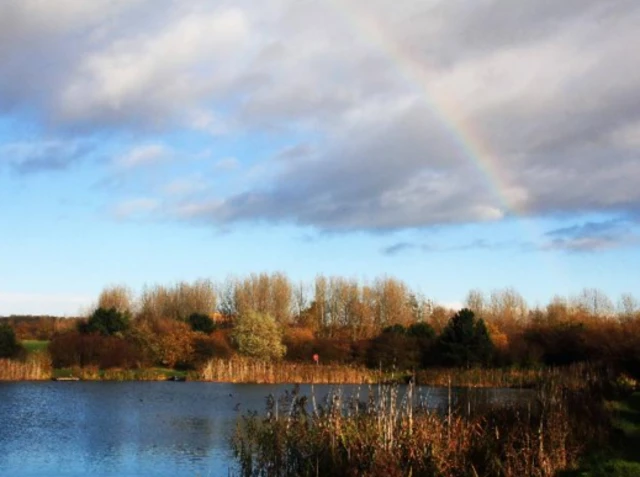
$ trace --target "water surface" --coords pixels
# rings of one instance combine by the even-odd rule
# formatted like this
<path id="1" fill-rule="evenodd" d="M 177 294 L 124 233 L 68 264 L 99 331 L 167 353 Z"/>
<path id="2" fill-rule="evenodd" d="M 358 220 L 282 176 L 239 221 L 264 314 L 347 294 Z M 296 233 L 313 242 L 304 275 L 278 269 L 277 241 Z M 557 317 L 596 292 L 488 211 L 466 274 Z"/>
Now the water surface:
<path id="1" fill-rule="evenodd" d="M 264 410 L 266 396 L 273 394 L 280 397 L 292 385 L 268 385 L 186 382 L 19 382 L 15 383 L 0 383 L 0 476 L 23 477 L 59 476 L 63 477 L 100 476 L 227 476 L 234 467 L 228 444 L 236 419 L 244 410 Z M 452 402 L 476 407 L 530 399 L 529 391 L 498 389 L 458 389 L 452 391 Z M 433 408 L 446 409 L 450 400 L 448 389 L 420 387 L 416 393 Z M 359 391 L 361 400 L 366 398 L 367 387 L 341 386 L 342 392 L 346 397 Z M 335 386 L 316 385 L 313 390 L 319 401 Z M 311 386 L 303 385 L 299 391 L 309 394 Z"/>

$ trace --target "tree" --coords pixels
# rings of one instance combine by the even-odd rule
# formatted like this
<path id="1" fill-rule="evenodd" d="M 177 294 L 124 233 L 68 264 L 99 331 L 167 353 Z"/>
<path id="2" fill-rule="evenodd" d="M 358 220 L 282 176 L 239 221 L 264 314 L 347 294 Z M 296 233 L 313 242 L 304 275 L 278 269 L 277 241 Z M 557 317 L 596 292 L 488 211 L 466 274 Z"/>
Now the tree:
<path id="1" fill-rule="evenodd" d="M 407 336 L 415 339 L 420 353 L 420 363 L 425 367 L 433 362 L 432 350 L 436 335 L 435 330 L 427 323 L 423 322 L 419 322 L 413 324 L 407 328 Z"/>
<path id="2" fill-rule="evenodd" d="M 210 334 L 215 330 L 215 325 L 211 317 L 205 314 L 201 313 L 192 313 L 188 319 L 189 324 L 192 330 L 196 332 L 200 332 L 206 334 Z"/>
<path id="3" fill-rule="evenodd" d="M 473 311 L 465 308 L 455 314 L 444 329 L 439 339 L 437 348 L 442 364 L 468 367 L 475 364 L 488 364 L 493 354 L 493 344 L 483 320 L 476 320 Z"/>
<path id="4" fill-rule="evenodd" d="M 192 313 L 210 314 L 216 310 L 217 298 L 214 285 L 210 280 L 197 280 L 193 283 L 181 282 L 169 287 L 163 286 L 145 287 L 140 297 L 140 316 L 145 319 L 163 319 L 167 318 L 185 322 Z"/>
<path id="5" fill-rule="evenodd" d="M 280 359 L 284 356 L 286 349 L 282 342 L 282 333 L 276 321 L 271 315 L 260 313 L 254 311 L 250 311 L 239 316 L 232 334 L 232 338 L 241 354 L 261 359 L 272 360 Z"/>
<path id="6" fill-rule="evenodd" d="M 84 333 L 92 333 L 96 332 L 105 336 L 109 336 L 123 333 L 129 329 L 130 323 L 130 317 L 128 312 L 120 312 L 115 308 L 106 309 L 104 308 L 98 308 L 93 313 L 87 322 L 80 325 L 79 330 Z"/>
<path id="7" fill-rule="evenodd" d="M 381 334 L 372 340 L 371 345 L 367 352 L 367 364 L 371 367 L 380 367 L 387 369 L 409 370 L 418 367 L 420 363 L 421 353 L 417 337 L 408 334 L 406 329 L 401 324 L 396 324 L 385 328 Z"/>
<path id="8" fill-rule="evenodd" d="M 430 340 L 435 338 L 435 332 L 433 328 L 427 323 L 423 322 L 419 322 L 413 324 L 408 327 L 407 331 L 407 335 L 415 337 L 419 339 L 426 339 Z"/>
<path id="9" fill-rule="evenodd" d="M 15 332 L 12 327 L 8 324 L 5 323 L 0 325 L 0 358 L 8 358 L 15 357 L 20 351 L 21 347 L 16 338 Z"/>
<path id="10" fill-rule="evenodd" d="M 134 301 L 134 295 L 131 289 L 123 285 L 112 285 L 102 290 L 98 299 L 98 304 L 97 308 L 109 309 L 114 308 L 119 312 L 123 313 L 132 312 Z"/>

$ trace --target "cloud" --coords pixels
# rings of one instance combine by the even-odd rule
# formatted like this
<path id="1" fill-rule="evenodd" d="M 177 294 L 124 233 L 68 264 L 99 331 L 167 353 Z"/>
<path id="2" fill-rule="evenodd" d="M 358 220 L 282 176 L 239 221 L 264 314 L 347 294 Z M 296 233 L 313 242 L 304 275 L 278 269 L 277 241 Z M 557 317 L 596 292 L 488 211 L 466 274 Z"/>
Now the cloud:
<path id="1" fill-rule="evenodd" d="M 165 117 L 195 103 L 200 96 L 215 88 L 221 62 L 232 62 L 233 54 L 246 41 L 247 27 L 243 12 L 234 8 L 221 11 L 187 13 L 162 30 L 119 38 L 100 51 L 84 56 L 79 64 L 74 76 L 61 93 L 59 108 L 64 119 L 75 121 L 118 121 L 153 124 Z"/>
<path id="2" fill-rule="evenodd" d="M 82 2 L 68 1 L 58 8 L 31 0 L 0 5 L 0 114 L 29 113 L 45 130 L 73 137 L 109 132 L 135 138 L 196 131 L 225 142 L 224 151 L 255 172 L 260 180 L 238 181 L 220 191 L 203 191 L 187 199 L 179 197 L 153 213 L 200 223 L 229 226 L 237 222 L 286 223 L 328 231 L 412 229 L 436 225 L 503 220 L 517 215 L 549 217 L 596 213 L 614 216 L 640 214 L 639 162 L 640 146 L 640 65 L 629 46 L 640 43 L 640 4 L 634 1 L 536 0 L 477 2 L 404 0 L 402 8 L 387 0 L 233 2 L 233 7 L 200 0 L 186 3 L 169 1 L 97 2 L 89 8 Z M 66 168 L 67 161 L 20 161 L 23 170 Z M 264 144 L 254 138 L 272 138 L 271 149 L 256 155 L 237 144 Z M 593 242 L 575 247 L 597 248 Z"/>
<path id="3" fill-rule="evenodd" d="M 167 147 L 161 144 L 144 144 L 135 147 L 123 155 L 116 157 L 113 161 L 114 165 L 119 169 L 123 169 L 125 170 L 139 167 L 155 165 L 160 163 L 166 161 L 171 152 Z"/>
<path id="4" fill-rule="evenodd" d="M 49 140 L 42 141 L 9 143 L 0 145 L 0 165 L 4 164 L 18 174 L 25 175 L 55 171 L 61 171 L 67 169 L 70 165 L 83 159 L 94 148 L 89 143 L 76 141 Z"/>
<path id="5" fill-rule="evenodd" d="M 206 191 L 209 187 L 200 174 L 197 175 L 180 178 L 173 180 L 161 188 L 164 194 L 171 196 L 187 196 L 201 192 Z"/>
<path id="6" fill-rule="evenodd" d="M 161 203 L 157 199 L 145 197 L 141 197 L 124 200 L 116 204 L 111 210 L 112 216 L 119 220 L 124 220 L 139 219 L 147 216 L 157 211 L 160 207 Z"/>
<path id="7" fill-rule="evenodd" d="M 640 246 L 640 233 L 633 222 L 626 219 L 618 218 L 600 222 L 588 222 L 578 225 L 551 230 L 545 234 L 550 240 L 541 248 L 545 250 L 558 250 L 577 253 L 584 252 L 594 252 L 626 247 L 635 247 Z"/>
<path id="8" fill-rule="evenodd" d="M 459 252 L 481 250 L 503 250 L 513 248 L 530 248 L 531 244 L 520 241 L 490 241 L 483 239 L 477 239 L 470 242 L 456 245 L 443 245 L 432 243 L 406 242 L 399 242 L 383 248 L 382 253 L 388 256 L 393 256 L 414 250 L 419 250 L 424 253 Z"/>
<path id="9" fill-rule="evenodd" d="M 240 166 L 240 162 L 234 157 L 227 157 L 217 161 L 214 165 L 215 169 L 223 171 L 230 171 L 236 169 Z"/>
<path id="10" fill-rule="evenodd" d="M 392 245 L 383 248 L 382 251 L 383 254 L 389 256 L 393 256 L 415 249 L 418 245 L 408 242 L 399 242 Z"/>
<path id="11" fill-rule="evenodd" d="M 21 292 L 0 292 L 0 307 L 6 316 L 13 314 L 35 314 L 65 316 L 77 316 L 92 302 L 93 298 L 85 295 L 62 293 L 53 295 L 48 294 Z"/>

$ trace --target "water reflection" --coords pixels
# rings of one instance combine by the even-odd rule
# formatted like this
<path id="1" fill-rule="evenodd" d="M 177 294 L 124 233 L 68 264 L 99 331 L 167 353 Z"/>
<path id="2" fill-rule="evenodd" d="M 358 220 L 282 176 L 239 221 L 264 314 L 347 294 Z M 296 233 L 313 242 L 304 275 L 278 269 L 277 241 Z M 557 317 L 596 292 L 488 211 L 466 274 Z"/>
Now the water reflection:
<path id="1" fill-rule="evenodd" d="M 165 382 L 149 383 L 49 382 L 25 383 L 0 383 L 0 475 L 19 477 L 50 475 L 70 477 L 90 475 L 123 476 L 227 475 L 232 462 L 228 447 L 228 438 L 233 430 L 236 417 L 248 410 L 264 410 L 267 395 L 280 396 L 293 386 L 186 382 L 182 383 Z M 475 390 L 457 389 L 451 392 L 452 405 L 480 407 L 506 401 L 511 402 L 530 398 L 530 392 L 514 390 Z M 418 388 L 414 398 L 423 400 L 432 408 L 446 410 L 449 404 L 449 390 L 440 388 Z M 343 386 L 340 391 L 346 398 L 357 393 L 360 400 L 366 400 L 370 387 Z M 335 387 L 315 385 L 314 392 L 319 401 Z M 309 395 L 312 386 L 302 385 L 299 392 Z M 377 392 L 375 385 L 371 390 Z"/>

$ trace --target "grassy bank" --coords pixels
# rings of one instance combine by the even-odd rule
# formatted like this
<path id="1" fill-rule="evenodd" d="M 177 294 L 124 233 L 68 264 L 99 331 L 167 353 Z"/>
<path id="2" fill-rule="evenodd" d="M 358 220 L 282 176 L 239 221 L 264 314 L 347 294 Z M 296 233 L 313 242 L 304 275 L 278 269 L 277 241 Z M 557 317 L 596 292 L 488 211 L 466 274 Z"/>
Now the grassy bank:
<path id="1" fill-rule="evenodd" d="M 48 351 L 48 347 L 49 341 L 43 340 L 22 340 L 21 345 L 23 346 L 27 353 L 31 354 L 32 353 L 45 353 Z"/>
<path id="2" fill-rule="evenodd" d="M 285 384 L 295 383 L 340 384 L 403 383 L 412 381 L 416 384 L 428 386 L 532 388 L 550 380 L 558 381 L 567 387 L 577 389 L 599 378 L 588 366 L 578 365 L 561 368 L 520 369 L 516 368 L 434 368 L 419 370 L 414 373 L 407 371 L 384 372 L 360 366 L 333 364 L 320 365 L 286 361 L 264 361 L 238 357 L 230 359 L 211 359 L 197 370 L 187 371 L 158 367 L 123 369 L 119 368 L 101 369 L 96 366 L 73 367 L 52 369 L 44 341 L 22 342 L 28 351 L 26 358 L 21 360 L 0 360 L 0 380 L 15 380 L 46 379 L 64 377 L 74 377 L 85 380 L 137 380 L 144 381 L 174 378 L 217 382 Z"/>
<path id="3" fill-rule="evenodd" d="M 605 449 L 594 453 L 584 459 L 579 469 L 572 472 L 562 473 L 560 477 L 635 477 L 640 476 L 640 392 L 636 392 L 626 398 L 609 403 L 612 418 L 613 432 L 609 446 Z"/>

